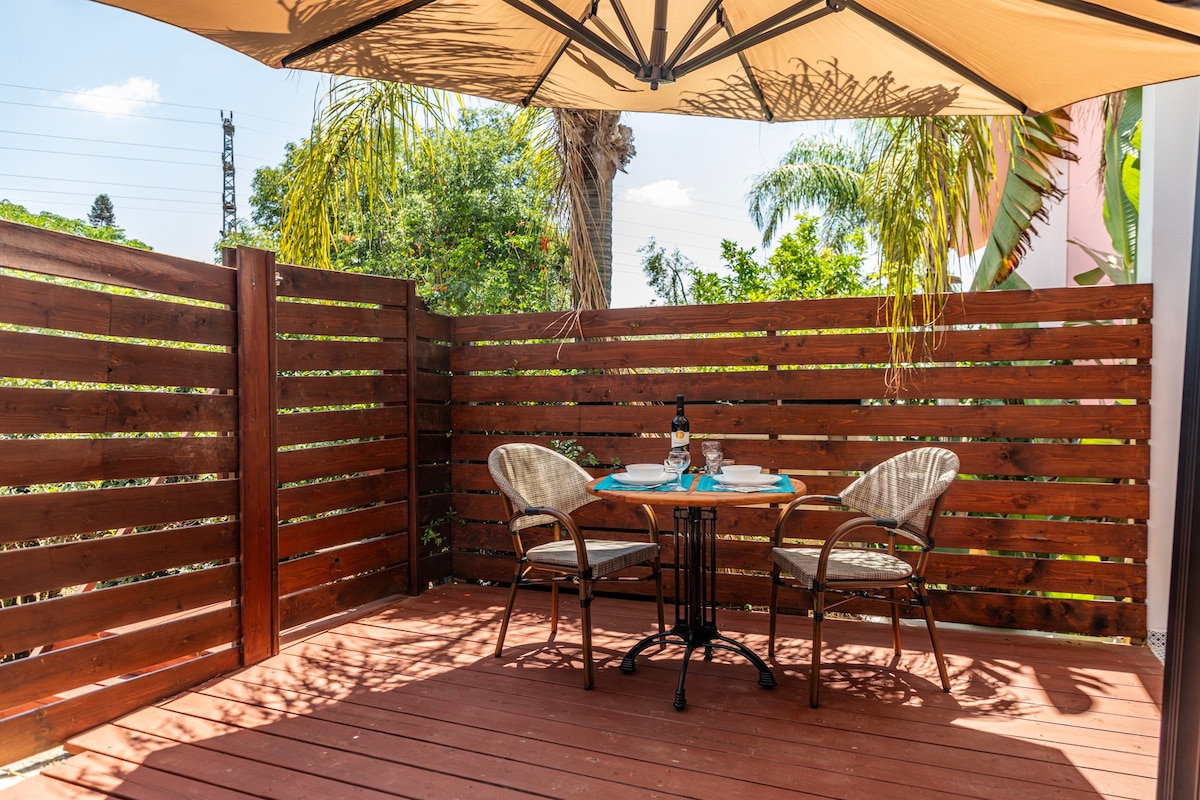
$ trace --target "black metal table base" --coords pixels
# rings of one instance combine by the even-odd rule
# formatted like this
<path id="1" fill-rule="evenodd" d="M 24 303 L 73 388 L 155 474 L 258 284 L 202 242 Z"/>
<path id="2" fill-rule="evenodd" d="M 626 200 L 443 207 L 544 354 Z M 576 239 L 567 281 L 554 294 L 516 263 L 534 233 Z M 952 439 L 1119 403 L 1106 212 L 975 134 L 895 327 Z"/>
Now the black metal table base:
<path id="1" fill-rule="evenodd" d="M 715 508 L 677 507 L 674 512 L 675 528 L 674 566 L 676 593 L 675 604 L 676 620 L 672 630 L 646 636 L 625 654 L 619 668 L 628 675 L 636 670 L 636 659 L 644 651 L 652 646 L 681 645 L 685 647 L 674 703 L 675 709 L 682 710 L 686 707 L 685 683 L 690 658 L 697 649 L 703 648 L 705 660 L 711 660 L 715 649 L 740 654 L 759 671 L 758 685 L 770 690 L 777 685 L 773 675 L 762 659 L 744 645 L 719 633 L 716 623 Z"/>

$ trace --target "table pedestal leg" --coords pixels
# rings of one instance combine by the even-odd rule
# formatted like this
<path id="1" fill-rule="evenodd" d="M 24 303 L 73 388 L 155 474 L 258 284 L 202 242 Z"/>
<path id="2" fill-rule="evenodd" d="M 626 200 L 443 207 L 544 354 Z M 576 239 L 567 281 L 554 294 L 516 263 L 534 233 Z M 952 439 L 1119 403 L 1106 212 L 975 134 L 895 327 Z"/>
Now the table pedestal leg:
<path id="1" fill-rule="evenodd" d="M 773 675 L 763 660 L 741 643 L 719 633 L 716 623 L 716 567 L 715 508 L 679 507 L 675 509 L 675 597 L 676 620 L 672 630 L 647 636 L 627 652 L 620 665 L 621 671 L 628 674 L 636 671 L 636 658 L 645 650 L 655 645 L 680 644 L 685 647 L 674 704 L 679 711 L 686 707 L 685 682 L 689 662 L 694 650 L 703 647 L 705 660 L 711 660 L 714 650 L 719 649 L 739 654 L 748 660 L 759 672 L 758 684 L 768 690 L 776 685 Z"/>

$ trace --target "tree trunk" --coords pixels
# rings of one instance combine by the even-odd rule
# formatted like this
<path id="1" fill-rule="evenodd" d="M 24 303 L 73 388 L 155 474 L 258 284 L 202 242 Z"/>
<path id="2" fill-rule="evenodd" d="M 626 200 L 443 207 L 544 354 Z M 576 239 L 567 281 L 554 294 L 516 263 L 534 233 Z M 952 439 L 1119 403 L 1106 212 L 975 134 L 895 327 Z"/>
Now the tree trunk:
<path id="1" fill-rule="evenodd" d="M 572 300 L 576 309 L 606 308 L 611 304 L 612 284 L 612 188 L 616 171 L 624 169 L 635 153 L 631 129 L 619 123 L 620 112 L 565 109 L 555 109 L 555 116 L 558 123 L 563 182 L 569 208 L 569 239 L 572 269 Z"/>

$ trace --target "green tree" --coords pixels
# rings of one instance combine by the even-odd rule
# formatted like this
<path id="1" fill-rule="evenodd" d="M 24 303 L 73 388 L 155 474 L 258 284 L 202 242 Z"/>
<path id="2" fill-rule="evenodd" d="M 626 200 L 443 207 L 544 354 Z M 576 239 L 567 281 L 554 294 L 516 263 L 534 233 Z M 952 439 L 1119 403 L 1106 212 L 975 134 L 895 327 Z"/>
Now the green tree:
<path id="1" fill-rule="evenodd" d="M 755 249 L 742 247 L 729 240 L 722 241 L 722 259 L 726 269 L 720 272 L 702 270 L 676 250 L 669 255 L 652 240 L 638 252 L 643 253 L 643 268 L 658 296 L 667 303 L 689 302 L 703 304 L 770 301 L 863 295 L 872 289 L 863 276 L 866 247 L 865 237 L 861 231 L 851 231 L 831 247 L 822 244 L 817 217 L 800 214 L 796 230 L 783 236 L 775 250 L 762 263 L 755 259 Z"/>
<path id="2" fill-rule="evenodd" d="M 371 228 L 375 223 L 396 218 L 391 208 L 403 199 L 399 168 L 430 156 L 430 142 L 438 130 L 454 125 L 453 107 L 462 103 L 457 96 L 417 87 L 353 78 L 335 79 L 293 169 L 288 171 L 281 226 L 281 252 L 285 259 L 329 268 L 339 240 L 346 236 L 372 238 L 389 234 Z M 632 156 L 632 137 L 615 112 L 557 111 L 529 108 L 511 112 L 522 119 L 521 125 L 540 146 L 526 150 L 531 183 L 546 190 L 545 203 L 552 213 L 565 213 L 569 230 L 572 303 L 578 308 L 604 307 L 611 295 L 611 201 L 613 176 Z"/>
<path id="3" fill-rule="evenodd" d="M 0 218 L 16 222 L 83 237 L 120 244 L 144 250 L 153 249 L 147 244 L 135 239 L 128 238 L 124 230 L 117 227 L 94 227 L 80 220 L 71 219 L 47 212 L 30 212 L 25 207 L 0 199 Z"/>
<path id="4" fill-rule="evenodd" d="M 115 227 L 115 211 L 111 200 L 107 194 L 102 193 L 96 197 L 90 210 L 88 216 L 88 221 L 91 226 L 98 228 L 111 228 Z"/>
<path id="5" fill-rule="evenodd" d="M 376 201 L 365 201 L 327 229 L 342 231 L 329 244 L 325 258 L 329 267 L 413 279 L 433 310 L 453 314 L 566 309 L 569 304 L 569 268 L 562 222 L 547 211 L 546 199 L 555 189 L 545 170 L 530 170 L 530 162 L 547 155 L 532 116 L 509 108 L 460 109 L 454 119 L 424 130 L 419 143 L 420 155 L 395 165 L 391 188 Z M 251 204 L 253 224 L 225 238 L 220 245 L 246 244 L 275 250 L 285 260 L 292 260 L 280 246 L 279 227 L 286 222 L 286 198 L 298 171 L 310 167 L 312 155 L 304 145 L 289 148 L 281 165 L 256 170 Z"/>

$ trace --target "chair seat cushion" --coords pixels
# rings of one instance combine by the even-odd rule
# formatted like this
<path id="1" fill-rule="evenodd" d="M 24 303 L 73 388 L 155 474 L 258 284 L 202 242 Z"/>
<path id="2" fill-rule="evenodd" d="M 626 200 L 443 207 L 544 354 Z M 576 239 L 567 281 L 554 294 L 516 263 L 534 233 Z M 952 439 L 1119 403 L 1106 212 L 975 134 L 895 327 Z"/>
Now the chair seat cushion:
<path id="1" fill-rule="evenodd" d="M 651 543 L 585 539 L 585 544 L 589 562 L 594 577 L 601 577 L 652 560 L 659 552 L 659 545 Z M 578 567 L 574 542 L 570 538 L 531 547 L 526 553 L 528 562 L 561 568 L 573 569 Z"/>
<path id="2" fill-rule="evenodd" d="M 908 563 L 879 549 L 839 547 L 831 550 L 826 577 L 830 581 L 843 580 L 866 581 L 876 580 L 886 582 L 904 580 L 913 573 Z M 816 576 L 821 549 L 817 548 L 773 548 L 771 553 L 773 561 L 810 589 Z"/>

